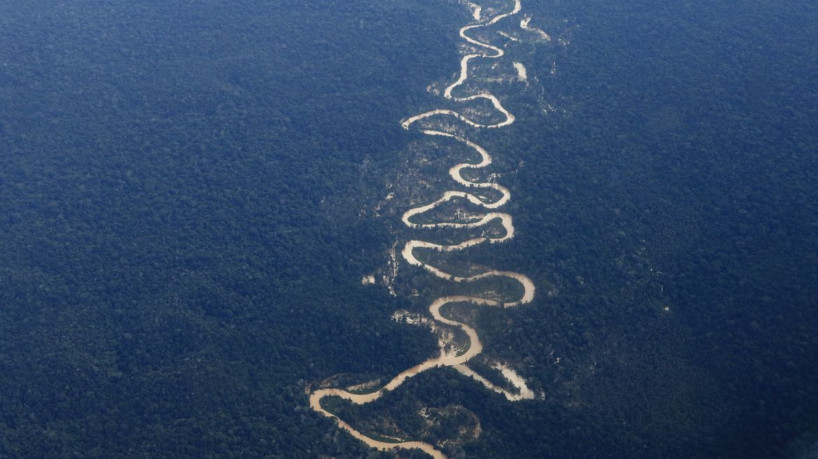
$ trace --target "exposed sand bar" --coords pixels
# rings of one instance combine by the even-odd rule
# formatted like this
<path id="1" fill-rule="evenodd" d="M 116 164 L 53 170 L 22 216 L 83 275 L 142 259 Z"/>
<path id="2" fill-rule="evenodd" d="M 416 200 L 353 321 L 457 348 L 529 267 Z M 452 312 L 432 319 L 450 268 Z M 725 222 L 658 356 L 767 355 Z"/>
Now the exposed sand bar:
<path id="1" fill-rule="evenodd" d="M 481 6 L 476 4 L 472 2 L 466 2 L 469 7 L 472 11 L 472 15 L 474 20 L 479 22 L 481 18 L 482 8 Z"/>
<path id="2" fill-rule="evenodd" d="M 536 394 L 528 388 L 524 379 L 511 369 L 501 364 L 497 364 L 492 367 L 501 372 L 504 378 L 512 384 L 516 391 L 512 392 L 496 385 L 464 364 L 454 367 L 458 372 L 475 380 L 490 389 L 505 396 L 509 401 L 532 400 L 536 398 Z"/>
<path id="3" fill-rule="evenodd" d="M 527 76 L 527 70 L 525 66 L 521 63 L 519 62 L 514 62 L 513 65 L 518 74 L 517 78 L 521 81 L 527 81 L 528 77 Z"/>
<path id="4" fill-rule="evenodd" d="M 530 25 L 531 17 L 526 16 L 525 18 L 520 21 L 520 27 L 524 30 L 535 33 L 542 39 L 546 41 L 551 41 L 550 35 L 541 29 L 534 27 Z"/>

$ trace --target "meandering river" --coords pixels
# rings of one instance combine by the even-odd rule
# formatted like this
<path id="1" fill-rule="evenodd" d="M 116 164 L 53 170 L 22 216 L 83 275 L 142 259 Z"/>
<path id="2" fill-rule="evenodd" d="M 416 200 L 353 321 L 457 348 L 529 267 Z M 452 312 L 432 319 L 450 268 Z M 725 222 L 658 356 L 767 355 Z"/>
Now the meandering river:
<path id="1" fill-rule="evenodd" d="M 452 350 L 441 345 L 438 355 L 400 373 L 376 390 L 366 393 L 339 388 L 318 389 L 311 392 L 309 398 L 311 409 L 336 421 L 338 426 L 369 446 L 381 450 L 404 449 L 420 449 L 435 458 L 446 458 L 444 454 L 432 444 L 409 440 L 383 441 L 366 435 L 324 408 L 321 401 L 328 397 L 338 397 L 354 404 L 366 404 L 374 401 L 394 390 L 410 378 L 430 369 L 449 366 L 512 401 L 537 398 L 537 394 L 528 388 L 525 380 L 509 367 L 501 363 L 493 363 L 492 367 L 502 376 L 513 390 L 498 386 L 468 366 L 469 361 L 483 352 L 483 346 L 477 331 L 472 327 L 444 314 L 445 306 L 456 303 L 476 306 L 505 308 L 520 306 L 532 302 L 535 296 L 535 285 L 526 275 L 511 271 L 489 270 L 473 275 L 457 275 L 424 260 L 423 252 L 458 252 L 485 243 L 501 243 L 512 239 L 515 233 L 512 216 L 498 210 L 512 198 L 509 189 L 491 181 L 481 181 L 464 177 L 462 171 L 483 169 L 492 164 L 492 157 L 487 150 L 464 136 L 436 127 L 436 119 L 454 119 L 471 128 L 482 129 L 498 129 L 515 123 L 514 115 L 504 107 L 499 98 L 487 91 L 458 97 L 458 91 L 470 78 L 473 63 L 502 59 L 505 53 L 504 49 L 474 37 L 473 32 L 492 26 L 521 12 L 521 0 L 513 0 L 507 11 L 483 17 L 489 9 L 468 1 L 475 22 L 460 28 L 459 36 L 475 50 L 461 57 L 458 79 L 444 89 L 443 98 L 463 105 L 478 100 L 488 101 L 499 116 L 493 115 L 494 122 L 483 122 L 450 109 L 435 109 L 412 116 L 402 121 L 401 126 L 407 130 L 422 125 L 419 131 L 427 136 L 461 144 L 476 153 L 480 161 L 459 163 L 449 169 L 449 175 L 455 183 L 465 190 L 446 190 L 437 200 L 406 210 L 401 221 L 409 228 L 421 230 L 434 228 L 477 229 L 498 221 L 503 232 L 488 231 L 459 243 L 446 245 L 417 239 L 408 240 L 400 253 L 407 264 L 424 269 L 436 277 L 458 283 L 469 283 L 491 278 L 506 278 L 520 285 L 523 289 L 518 297 L 501 300 L 488 296 L 451 295 L 438 298 L 429 305 L 428 310 L 435 324 L 461 330 L 468 338 L 468 345 L 461 349 Z M 453 221 L 430 222 L 421 223 L 416 221 L 419 216 L 432 212 L 443 204 L 462 200 L 486 211 L 481 213 L 470 213 Z M 547 33 L 530 25 L 531 17 L 525 17 L 519 23 L 520 29 L 534 34 L 543 40 L 551 40 Z M 525 68 L 515 61 L 514 66 L 519 75 L 525 75 Z M 484 190 L 492 190 L 493 199 L 477 193 Z"/>

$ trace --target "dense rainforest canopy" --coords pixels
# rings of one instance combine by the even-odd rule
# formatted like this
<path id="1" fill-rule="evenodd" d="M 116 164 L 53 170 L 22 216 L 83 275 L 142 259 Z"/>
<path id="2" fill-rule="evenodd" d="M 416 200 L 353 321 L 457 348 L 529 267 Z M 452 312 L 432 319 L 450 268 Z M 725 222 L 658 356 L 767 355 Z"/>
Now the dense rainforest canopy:
<path id="1" fill-rule="evenodd" d="M 446 167 L 441 161 L 422 165 L 409 146 L 418 135 L 401 129 L 400 120 L 438 103 L 426 86 L 447 83 L 459 69 L 458 28 L 472 20 L 468 8 L 453 0 L 181 1 L 50 1 L 0 2 L 0 457 L 393 457 L 370 451 L 308 408 L 305 389 L 333 376 L 354 383 L 394 374 L 428 357 L 437 347 L 429 331 L 390 320 L 395 309 L 419 310 L 444 286 L 404 266 L 394 282 L 399 295 L 360 279 L 386 267 L 410 184 Z M 530 83 L 501 92 L 518 121 L 505 130 L 480 136 L 496 155 L 494 168 L 515 196 L 509 205 L 518 233 L 513 242 L 470 254 L 474 261 L 527 273 L 541 292 L 534 303 L 514 311 L 482 310 L 473 318 L 493 355 L 511 362 L 546 399 L 512 404 L 451 370 L 434 371 L 411 380 L 377 407 L 336 407 L 361 422 L 384 411 L 406 432 L 415 430 L 420 405 L 450 411 L 452 421 L 431 434 L 444 439 L 479 417 L 481 435 L 448 445 L 451 457 L 741 457 L 809 457 L 818 447 L 818 151 L 818 6 L 805 0 L 660 2 L 524 1 L 525 13 L 556 39 L 548 46 L 508 43 L 509 56 L 527 65 Z"/>

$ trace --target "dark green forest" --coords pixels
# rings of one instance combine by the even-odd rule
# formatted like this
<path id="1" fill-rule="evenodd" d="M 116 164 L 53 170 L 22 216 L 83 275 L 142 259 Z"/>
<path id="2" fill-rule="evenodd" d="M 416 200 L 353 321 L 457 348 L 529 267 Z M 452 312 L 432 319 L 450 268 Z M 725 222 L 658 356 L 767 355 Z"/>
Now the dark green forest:
<path id="1" fill-rule="evenodd" d="M 308 408 L 306 390 L 330 378 L 356 383 L 394 375 L 436 353 L 435 337 L 425 328 L 400 325 L 389 318 L 396 309 L 423 311 L 431 297 L 450 287 L 404 265 L 396 279 L 397 297 L 380 286 L 361 285 L 361 277 L 384 269 L 392 244 L 404 238 L 399 221 L 411 181 L 450 166 L 445 159 L 421 169 L 408 148 L 420 135 L 400 129 L 400 120 L 441 103 L 426 87 L 453 79 L 460 59 L 458 29 L 471 20 L 468 9 L 454 0 L 259 1 L 0 1 L 0 458 L 245 457 L 396 457 L 371 451 Z M 332 407 L 361 426 L 377 415 L 394 421 L 397 430 L 442 442 L 479 419 L 481 435 L 448 442 L 443 450 L 452 457 L 565 458 L 805 458 L 818 453 L 818 69 L 818 6 L 804 0 L 675 2 L 523 1 L 523 12 L 555 38 L 550 44 L 506 43 L 510 59 L 524 62 L 535 81 L 496 90 L 518 121 L 512 126 L 473 137 L 494 154 L 494 167 L 514 195 L 506 210 L 514 216 L 518 234 L 512 242 L 468 253 L 473 262 L 526 273 L 538 286 L 536 302 L 516 310 L 480 310 L 474 317 L 488 354 L 513 363 L 545 400 L 512 403 L 449 369 L 423 373 L 371 407 Z M 451 422 L 425 433 L 414 413 L 427 406 Z M 399 196 L 380 208 L 390 191 Z"/>

